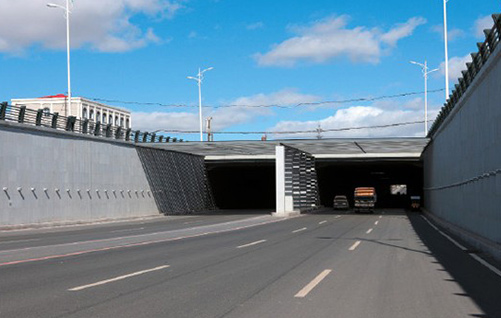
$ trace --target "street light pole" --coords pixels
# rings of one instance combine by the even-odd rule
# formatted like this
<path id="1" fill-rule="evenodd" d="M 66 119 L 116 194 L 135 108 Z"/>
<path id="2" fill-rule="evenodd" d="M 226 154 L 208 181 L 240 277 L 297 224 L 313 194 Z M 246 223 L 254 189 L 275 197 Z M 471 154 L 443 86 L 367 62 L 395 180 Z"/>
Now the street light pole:
<path id="1" fill-rule="evenodd" d="M 70 58 L 70 9 L 70 0 L 66 0 L 66 7 L 57 4 L 49 3 L 46 5 L 50 8 L 59 8 L 64 10 L 65 12 L 66 22 L 66 26 L 67 58 L 67 74 L 68 96 L 68 116 L 72 116 L 71 105 L 72 98 L 71 89 L 71 81 Z"/>
<path id="2" fill-rule="evenodd" d="M 203 141 L 203 128 L 202 107 L 202 96 L 201 85 L 203 81 L 204 77 L 203 75 L 204 73 L 213 69 L 213 67 L 209 67 L 209 68 L 203 70 L 203 72 L 199 67 L 199 71 L 196 77 L 189 76 L 186 78 L 191 79 L 196 81 L 198 85 L 199 95 L 199 121 L 200 137 L 200 141 Z"/>
<path id="3" fill-rule="evenodd" d="M 427 136 L 428 132 L 428 97 L 427 99 L 428 84 L 427 86 L 428 75 L 433 72 L 438 71 L 438 69 L 435 69 L 428 71 L 428 67 L 426 59 L 424 63 L 424 64 L 412 61 L 409 63 L 414 64 L 419 66 L 422 68 L 422 72 L 424 77 L 425 97 L 425 137 Z"/>
<path id="4" fill-rule="evenodd" d="M 448 40 L 447 19 L 447 2 L 450 0 L 443 0 L 444 21 L 444 35 L 445 55 L 445 86 L 446 84 L 445 93 L 445 100 L 447 103 L 447 101 L 449 97 L 449 74 L 448 47 Z"/>

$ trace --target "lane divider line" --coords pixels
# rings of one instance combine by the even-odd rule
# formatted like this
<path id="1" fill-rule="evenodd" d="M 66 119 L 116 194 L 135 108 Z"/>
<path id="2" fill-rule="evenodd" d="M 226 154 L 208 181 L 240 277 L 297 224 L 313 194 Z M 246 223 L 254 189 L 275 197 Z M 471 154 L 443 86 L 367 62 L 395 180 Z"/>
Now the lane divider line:
<path id="1" fill-rule="evenodd" d="M 380 220 L 382 217 L 382 215 L 380 215 L 379 218 Z"/>
<path id="2" fill-rule="evenodd" d="M 370 234 L 373 230 L 372 228 L 370 229 L 366 232 L 366 234 Z"/>
<path id="3" fill-rule="evenodd" d="M 378 225 L 379 221 L 377 221 L 376 220 L 375 225 Z"/>
<path id="4" fill-rule="evenodd" d="M 355 250 L 361 243 L 361 241 L 357 241 L 348 249 L 351 251 Z"/>
<path id="5" fill-rule="evenodd" d="M 129 231 L 142 230 L 146 228 L 142 227 L 139 227 L 141 228 L 124 229 L 111 231 L 110 233 L 128 232 Z"/>
<path id="6" fill-rule="evenodd" d="M 266 240 L 264 239 L 262 240 L 261 240 L 250 243 L 238 246 L 236 247 L 240 249 L 241 248 L 243 248 L 255 245 L 266 242 Z"/>
<path id="7" fill-rule="evenodd" d="M 327 222 L 326 220 L 319 222 L 319 224 L 323 224 Z"/>
<path id="8" fill-rule="evenodd" d="M 326 277 L 330 274 L 332 270 L 330 269 L 326 269 L 318 275 L 309 283 L 294 296 L 296 298 L 304 298 L 310 292 Z"/>
<path id="9" fill-rule="evenodd" d="M 336 219 L 341 217 L 341 215 L 339 215 L 335 217 Z"/>
<path id="10" fill-rule="evenodd" d="M 113 278 L 101 281 L 86 285 L 76 287 L 68 289 L 68 291 L 80 291 L 85 289 L 102 285 L 121 280 L 140 275 L 147 273 L 164 269 L 169 267 L 169 265 L 164 265 L 155 268 L 144 270 L 129 274 L 120 276 Z"/>
<path id="11" fill-rule="evenodd" d="M 432 223 L 423 215 L 420 216 L 433 228 L 440 234 L 446 238 L 463 251 L 467 252 L 469 250 L 468 249 L 448 235 L 437 227 Z M 497 275 L 501 277 L 501 270 L 500 270 L 477 255 L 472 253 L 468 253 L 471 257 L 486 267 Z"/>
<path id="12" fill-rule="evenodd" d="M 26 242 L 39 241 L 42 239 L 23 239 L 21 240 L 16 240 L 0 242 L 0 244 L 6 244 L 15 243 Z"/>
<path id="13" fill-rule="evenodd" d="M 307 228 L 306 227 L 292 231 L 292 233 L 296 233 L 307 230 Z"/>

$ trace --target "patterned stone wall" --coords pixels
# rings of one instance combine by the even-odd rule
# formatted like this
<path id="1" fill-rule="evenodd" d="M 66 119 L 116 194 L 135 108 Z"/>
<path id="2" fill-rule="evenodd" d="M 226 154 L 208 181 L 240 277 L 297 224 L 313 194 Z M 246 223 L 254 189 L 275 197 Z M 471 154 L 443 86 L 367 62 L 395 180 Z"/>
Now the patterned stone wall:
<path id="1" fill-rule="evenodd" d="M 147 177 L 156 203 L 160 212 L 169 215 L 191 214 L 192 213 L 216 209 L 215 203 L 210 185 L 208 181 L 206 170 L 203 157 L 182 153 L 143 147 L 136 147 Z"/>
<path id="2" fill-rule="evenodd" d="M 291 147 L 285 146 L 285 195 L 293 197 L 293 207 L 295 211 L 303 211 L 313 209 L 319 206 L 320 204 L 317 175 L 315 165 L 315 158 L 310 154 Z"/>

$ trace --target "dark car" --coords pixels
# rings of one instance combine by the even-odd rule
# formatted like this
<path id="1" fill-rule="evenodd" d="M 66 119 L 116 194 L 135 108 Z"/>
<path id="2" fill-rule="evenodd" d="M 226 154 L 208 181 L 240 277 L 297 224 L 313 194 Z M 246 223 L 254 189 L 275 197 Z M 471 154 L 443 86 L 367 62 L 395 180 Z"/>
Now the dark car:
<path id="1" fill-rule="evenodd" d="M 349 209 L 349 205 L 347 197 L 344 195 L 336 195 L 334 198 L 333 204 L 333 208 L 336 209 Z"/>

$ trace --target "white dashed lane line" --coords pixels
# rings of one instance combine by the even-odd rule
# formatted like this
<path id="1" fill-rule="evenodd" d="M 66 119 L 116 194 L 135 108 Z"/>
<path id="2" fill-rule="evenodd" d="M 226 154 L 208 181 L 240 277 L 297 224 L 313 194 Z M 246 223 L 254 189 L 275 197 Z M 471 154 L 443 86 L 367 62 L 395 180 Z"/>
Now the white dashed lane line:
<path id="1" fill-rule="evenodd" d="M 348 249 L 351 251 L 355 250 L 359 245 L 360 245 L 361 241 L 357 241 Z"/>
<path id="2" fill-rule="evenodd" d="M 330 274 L 332 270 L 331 269 L 327 269 L 323 271 L 302 289 L 293 297 L 298 298 L 304 298 L 310 292 L 326 277 Z"/>
<path id="3" fill-rule="evenodd" d="M 80 291 L 85 289 L 102 285 L 114 282 L 132 277 L 144 274 L 155 271 L 161 270 L 169 267 L 169 265 L 165 265 L 157 267 L 150 269 L 144 270 L 132 273 L 101 281 L 86 285 L 84 285 L 68 289 L 68 291 Z"/>
<path id="4" fill-rule="evenodd" d="M 308 228 L 305 227 L 292 231 L 292 233 L 296 233 L 307 230 L 307 229 Z"/>
<path id="5" fill-rule="evenodd" d="M 370 234 L 373 230 L 372 228 L 370 229 L 366 232 L 366 234 Z"/>
<path id="6" fill-rule="evenodd" d="M 262 243 L 266 242 L 266 240 L 264 239 L 262 240 L 261 240 L 250 243 L 238 246 L 236 247 L 239 248 L 243 248 L 252 246 Z"/>
<path id="7" fill-rule="evenodd" d="M 327 222 L 326 220 L 319 222 L 319 225 L 323 224 Z"/>

